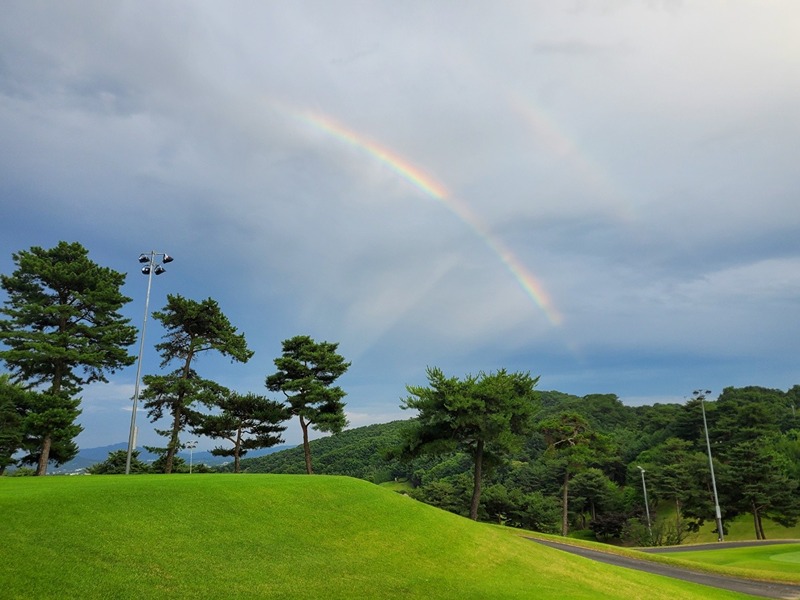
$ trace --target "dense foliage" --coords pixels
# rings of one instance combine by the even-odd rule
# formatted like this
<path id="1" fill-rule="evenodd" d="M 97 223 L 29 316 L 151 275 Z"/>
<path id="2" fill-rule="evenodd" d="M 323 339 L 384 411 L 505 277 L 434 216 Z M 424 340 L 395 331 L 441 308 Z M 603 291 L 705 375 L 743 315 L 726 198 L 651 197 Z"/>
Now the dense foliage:
<path id="1" fill-rule="evenodd" d="M 485 468 L 491 468 L 520 447 L 524 436 L 530 432 L 537 403 L 534 388 L 538 380 L 525 373 L 509 373 L 504 370 L 462 378 L 448 377 L 438 368 L 427 369 L 429 386 L 407 386 L 409 397 L 403 401 L 402 408 L 416 410 L 418 415 L 414 422 L 406 429 L 404 443 L 400 450 L 401 455 L 412 457 L 428 454 L 440 455 L 460 450 L 471 458 L 473 473 L 469 517 L 477 521 Z"/>

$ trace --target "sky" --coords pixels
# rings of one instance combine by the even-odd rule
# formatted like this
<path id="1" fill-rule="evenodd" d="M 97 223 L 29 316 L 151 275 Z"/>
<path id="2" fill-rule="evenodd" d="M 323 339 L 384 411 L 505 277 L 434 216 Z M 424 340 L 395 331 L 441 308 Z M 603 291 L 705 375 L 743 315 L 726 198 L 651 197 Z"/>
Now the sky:
<path id="1" fill-rule="evenodd" d="M 274 396 L 263 385 L 284 340 L 299 334 L 336 343 L 351 367 L 341 380 L 351 427 L 414 416 L 400 409 L 408 385 L 425 385 L 427 366 L 457 377 L 505 369 L 541 377 L 537 388 L 575 394 L 614 393 L 627 405 L 685 401 L 694 390 L 756 385 L 785 390 L 800 382 L 797 341 L 800 337 L 800 36 L 800 4 L 793 0 L 594 0 L 454 1 L 89 1 L 62 3 L 30 0 L 5 4 L 0 33 L 0 273 L 13 272 L 12 253 L 35 246 L 51 248 L 61 240 L 83 244 L 97 263 L 128 274 L 122 291 L 133 300 L 122 311 L 141 330 L 148 279 L 139 273 L 138 255 L 152 251 L 175 257 L 152 283 L 149 311 L 163 308 L 168 293 L 198 300 L 213 297 L 256 354 L 244 365 L 215 355 L 198 358 L 197 372 L 235 390 Z M 136 374 L 135 364 L 83 390 L 80 447 L 127 442 Z M 164 332 L 149 318 L 142 360 L 143 374 L 161 372 L 155 350 Z M 160 445 L 142 408 L 137 413 L 140 443 Z M 286 443 L 300 442 L 300 425 L 290 422 Z"/>

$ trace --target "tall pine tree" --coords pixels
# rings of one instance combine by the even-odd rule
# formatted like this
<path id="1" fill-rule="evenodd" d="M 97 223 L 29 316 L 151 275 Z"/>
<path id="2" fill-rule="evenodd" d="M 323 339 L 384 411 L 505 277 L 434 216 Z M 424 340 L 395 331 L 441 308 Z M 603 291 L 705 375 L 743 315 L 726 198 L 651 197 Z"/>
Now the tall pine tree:
<path id="1" fill-rule="evenodd" d="M 238 334 L 236 329 L 222 312 L 217 302 L 210 298 L 200 302 L 186 299 L 179 295 L 168 295 L 167 305 L 162 310 L 153 313 L 154 318 L 161 322 L 166 331 L 163 341 L 156 346 L 162 358 L 161 367 L 177 361 L 179 367 L 168 375 L 149 375 L 142 378 L 146 387 L 142 395 L 152 421 L 156 421 L 166 414 L 172 418 L 170 428 L 158 432 L 169 437 L 164 458 L 164 472 L 171 473 L 176 454 L 180 447 L 179 433 L 189 425 L 199 421 L 199 413 L 193 408 L 198 403 L 214 406 L 228 390 L 212 381 L 200 378 L 191 365 L 201 353 L 216 351 L 238 362 L 247 362 L 254 353 L 248 348 L 243 334 Z"/>
<path id="2" fill-rule="evenodd" d="M 8 296 L 0 312 L 5 318 L 0 321 L 0 339 L 8 348 L 0 353 L 15 381 L 42 391 L 42 396 L 25 419 L 31 425 L 25 434 L 38 448 L 32 453 L 38 456 L 37 474 L 45 474 L 54 446 L 59 449 L 59 461 L 63 461 L 70 452 L 78 452 L 72 440 L 81 429 L 72 424 L 79 413 L 77 395 L 83 386 L 95 381 L 106 382 L 106 374 L 133 363 L 136 358 L 125 349 L 136 341 L 136 329 L 118 312 L 130 299 L 120 292 L 126 275 L 98 265 L 89 259 L 87 250 L 81 244 L 62 242 L 50 250 L 36 247 L 12 255 L 17 268 L 10 276 L 0 275 L 0 283 Z"/>
<path id="3" fill-rule="evenodd" d="M 283 392 L 287 400 L 289 413 L 298 416 L 302 431 L 306 468 L 308 475 L 313 473 L 308 435 L 309 427 L 325 432 L 338 433 L 347 425 L 343 399 L 346 394 L 341 388 L 332 384 L 351 366 L 336 351 L 339 344 L 327 342 L 315 342 L 311 337 L 301 335 L 282 341 L 283 354 L 273 362 L 279 371 L 266 378 L 266 386 L 270 391 Z"/>

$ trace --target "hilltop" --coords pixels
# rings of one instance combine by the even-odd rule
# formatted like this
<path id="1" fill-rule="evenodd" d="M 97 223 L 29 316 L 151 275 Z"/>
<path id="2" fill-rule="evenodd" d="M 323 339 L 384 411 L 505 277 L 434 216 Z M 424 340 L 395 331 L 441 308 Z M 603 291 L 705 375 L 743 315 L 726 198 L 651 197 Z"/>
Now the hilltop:
<path id="1" fill-rule="evenodd" d="M 602 598 L 668 600 L 679 598 L 740 598 L 744 596 L 594 563 L 529 542 L 510 529 L 474 522 L 359 480 L 344 477 L 275 475 L 147 475 L 0 479 L 0 503 L 3 507 L 0 534 L 5 541 L 0 576 L 5 598 L 149 598 L 419 598 Z"/>

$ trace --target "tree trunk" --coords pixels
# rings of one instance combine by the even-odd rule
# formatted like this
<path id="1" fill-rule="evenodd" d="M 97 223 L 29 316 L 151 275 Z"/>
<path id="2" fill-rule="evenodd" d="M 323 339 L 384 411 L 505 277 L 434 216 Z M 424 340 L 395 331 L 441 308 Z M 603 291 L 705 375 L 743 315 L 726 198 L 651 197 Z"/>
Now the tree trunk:
<path id="1" fill-rule="evenodd" d="M 41 476 L 46 475 L 49 459 L 49 455 L 52 442 L 51 434 L 50 436 L 49 434 L 44 438 L 42 446 L 36 474 L 37 476 Z"/>
<path id="2" fill-rule="evenodd" d="M 311 457 L 310 447 L 308 437 L 308 423 L 303 419 L 302 415 L 299 415 L 299 418 L 303 435 L 303 446 L 304 450 L 305 462 L 307 474 L 313 474 L 313 470 L 312 466 Z"/>
<path id="3" fill-rule="evenodd" d="M 50 451 L 52 444 L 52 437 L 49 432 L 43 439 L 40 457 L 38 462 L 36 476 L 42 476 L 46 475 Z M 63 378 L 63 364 L 59 362 L 55 373 L 53 382 L 50 389 L 50 393 L 55 396 L 60 394 Z M 59 330 L 63 331 L 65 327 L 63 316 Z"/>
<path id="4" fill-rule="evenodd" d="M 477 521 L 478 517 L 478 511 L 481 493 L 482 469 L 482 460 L 484 445 L 484 441 L 479 439 L 476 450 L 474 470 L 473 487 L 473 492 L 470 507 L 469 518 Z"/>
<path id="5" fill-rule="evenodd" d="M 755 534 L 757 540 L 763 540 L 763 529 L 761 525 L 761 521 L 758 507 L 756 506 L 754 501 L 751 501 L 751 510 L 753 517 L 754 526 Z"/>
<path id="6" fill-rule="evenodd" d="M 567 537 L 569 529 L 568 520 L 568 510 L 569 478 L 569 471 L 567 470 L 564 477 L 562 501 L 562 536 Z"/>
<path id="7" fill-rule="evenodd" d="M 764 531 L 763 524 L 760 512 L 760 509 L 757 514 L 757 521 L 758 535 L 761 537 L 757 538 L 761 540 L 766 540 L 765 532 Z"/>
<path id="8" fill-rule="evenodd" d="M 171 474 L 173 467 L 175 454 L 176 454 L 179 443 L 180 422 L 181 414 L 180 405 L 175 408 L 171 437 L 167 447 L 167 453 L 164 470 L 165 474 Z"/>
<path id="9" fill-rule="evenodd" d="M 754 507 L 753 508 L 751 504 L 752 511 L 755 536 L 758 541 L 759 537 L 759 530 L 758 525 L 757 514 Z"/>
<path id="10" fill-rule="evenodd" d="M 238 474 L 240 471 L 240 452 L 242 440 L 242 429 L 240 426 L 237 431 L 237 436 L 236 440 L 234 444 L 234 472 Z"/>

